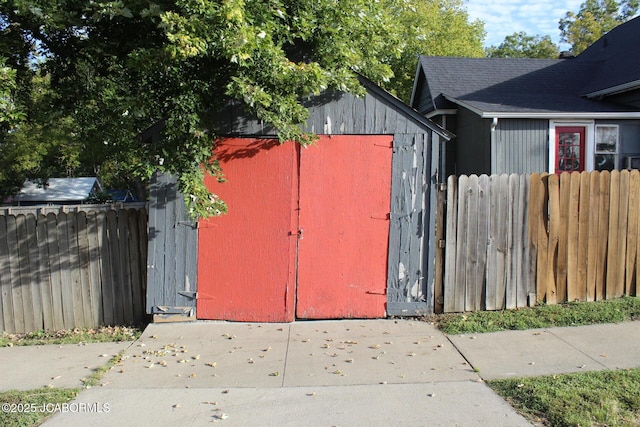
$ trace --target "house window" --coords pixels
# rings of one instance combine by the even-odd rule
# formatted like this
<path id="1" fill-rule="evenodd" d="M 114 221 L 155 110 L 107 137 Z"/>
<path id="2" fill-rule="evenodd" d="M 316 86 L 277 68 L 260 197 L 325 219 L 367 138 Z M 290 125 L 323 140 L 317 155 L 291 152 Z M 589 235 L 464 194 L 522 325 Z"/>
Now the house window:
<path id="1" fill-rule="evenodd" d="M 595 154 L 594 170 L 612 170 L 617 169 L 619 164 L 618 153 L 619 140 L 618 135 L 619 133 L 617 125 L 597 125 L 595 129 Z"/>

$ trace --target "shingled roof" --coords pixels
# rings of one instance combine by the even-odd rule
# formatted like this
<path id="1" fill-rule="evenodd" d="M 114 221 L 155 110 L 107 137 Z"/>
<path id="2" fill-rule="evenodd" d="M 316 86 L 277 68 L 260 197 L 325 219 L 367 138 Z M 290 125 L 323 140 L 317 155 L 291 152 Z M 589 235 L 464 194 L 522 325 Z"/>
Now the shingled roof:
<path id="1" fill-rule="evenodd" d="M 602 37 L 583 52 L 577 58 L 583 61 L 597 62 L 601 64 L 597 73 L 583 89 L 583 94 L 591 96 L 598 96 L 602 94 L 612 94 L 621 89 L 640 88 L 640 51 L 637 46 L 640 39 L 640 17 L 637 17 L 613 29 Z"/>
<path id="2" fill-rule="evenodd" d="M 420 70 L 414 91 L 414 99 L 420 90 L 432 99 L 430 109 L 435 110 L 454 108 L 455 104 L 462 105 L 478 112 L 547 114 L 579 112 L 584 113 L 610 113 L 635 111 L 630 108 L 602 100 L 589 98 L 584 95 L 640 80 L 640 55 L 630 46 L 640 40 L 640 18 L 636 18 L 613 30 L 576 58 L 565 59 L 495 58 L 420 57 Z M 417 106 L 415 98 L 412 103 Z"/>

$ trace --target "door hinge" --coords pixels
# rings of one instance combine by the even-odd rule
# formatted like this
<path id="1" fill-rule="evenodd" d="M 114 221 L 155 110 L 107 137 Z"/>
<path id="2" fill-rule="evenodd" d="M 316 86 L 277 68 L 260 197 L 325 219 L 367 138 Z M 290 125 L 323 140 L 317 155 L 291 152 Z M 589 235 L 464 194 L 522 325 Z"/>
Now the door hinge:
<path id="1" fill-rule="evenodd" d="M 391 213 L 387 213 L 377 216 L 371 216 L 371 219 L 386 220 L 390 220 Z"/>
<path id="2" fill-rule="evenodd" d="M 186 226 L 191 228 L 194 229 L 198 228 L 198 222 L 184 221 L 177 221 L 177 225 L 182 226 Z"/>
<path id="3" fill-rule="evenodd" d="M 192 291 L 178 291 L 178 294 L 187 298 L 192 299 L 196 299 L 197 295 L 197 293 Z"/>
<path id="4" fill-rule="evenodd" d="M 298 236 L 302 236 L 303 232 L 303 229 L 300 229 L 296 231 L 290 231 L 289 234 L 291 236 L 297 235 Z"/>
<path id="5" fill-rule="evenodd" d="M 441 239 L 439 240 L 438 241 L 438 248 L 445 248 L 446 246 L 446 240 L 442 239 Z"/>

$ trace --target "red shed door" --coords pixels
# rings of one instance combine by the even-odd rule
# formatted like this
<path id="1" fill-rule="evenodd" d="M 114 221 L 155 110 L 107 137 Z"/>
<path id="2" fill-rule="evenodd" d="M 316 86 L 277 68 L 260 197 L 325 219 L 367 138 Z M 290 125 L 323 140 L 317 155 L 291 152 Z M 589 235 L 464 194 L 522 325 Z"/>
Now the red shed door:
<path id="1" fill-rule="evenodd" d="M 227 139 L 217 147 L 216 153 L 228 181 L 221 184 L 207 177 L 206 186 L 226 201 L 229 207 L 228 214 L 200 222 L 199 231 L 197 318 L 268 322 L 293 321 L 295 312 L 299 318 L 373 318 L 385 316 L 390 200 L 392 136 L 338 136 L 321 138 L 316 145 L 303 149 L 292 143 L 280 144 L 276 141 L 253 139 Z"/>
<path id="2" fill-rule="evenodd" d="M 318 319 L 333 318 L 376 318 L 385 317 L 391 180 L 392 136 L 368 136 L 323 136 L 316 145 L 301 150 L 300 161 L 300 228 L 302 232 L 299 242 L 298 258 L 297 317 Z"/>
<path id="3" fill-rule="evenodd" d="M 298 147 L 292 143 L 281 144 L 274 140 L 236 138 L 224 140 L 215 151 L 228 182 L 219 183 L 207 176 L 205 183 L 210 190 L 221 197 L 227 203 L 229 210 L 227 214 L 199 222 L 197 317 L 201 319 L 218 319 L 238 321 L 283 322 L 292 321 L 294 316 L 295 290 L 296 233 L 297 229 L 298 165 Z"/>

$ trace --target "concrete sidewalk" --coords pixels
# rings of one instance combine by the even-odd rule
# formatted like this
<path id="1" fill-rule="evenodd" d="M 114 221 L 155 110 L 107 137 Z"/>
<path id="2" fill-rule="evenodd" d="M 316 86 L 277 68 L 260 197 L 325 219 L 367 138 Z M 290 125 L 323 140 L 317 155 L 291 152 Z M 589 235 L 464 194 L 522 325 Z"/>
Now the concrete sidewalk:
<path id="1" fill-rule="evenodd" d="M 640 367 L 640 322 L 628 322 L 617 324 L 604 324 L 576 327 L 564 327 L 519 331 L 507 331 L 495 333 L 451 336 L 450 340 L 485 380 L 502 378 L 547 375 L 575 372 L 635 368 Z"/>
<path id="2" fill-rule="evenodd" d="M 107 343 L 52 345 L 20 346 L 0 348 L 0 391 L 15 390 L 29 390 L 43 387 L 74 388 L 83 386 L 82 379 L 88 377 L 98 368 L 104 365 L 114 356 L 131 345 L 130 341 L 119 343 Z"/>
<path id="3" fill-rule="evenodd" d="M 76 411 L 53 415 L 44 426 L 124 425 L 209 425 L 213 422 L 234 426 L 521 426 L 530 424 L 484 384 L 485 379 L 593 370 L 640 367 L 640 340 L 635 339 L 640 331 L 640 322 L 572 328 L 558 328 L 471 335 L 446 336 L 429 323 L 407 320 L 346 320 L 338 321 L 299 322 L 288 324 L 252 324 L 217 322 L 149 325 L 140 339 L 126 348 L 124 361 L 103 377 L 102 386 L 84 390 L 74 402 Z M 19 357 L 12 358 L 11 349 L 0 349 L 0 388 L 6 389 L 5 371 L 30 362 Z M 89 360 L 103 353 L 103 348 L 69 346 L 69 352 L 82 352 Z M 50 372 L 45 364 L 33 366 L 33 372 Z"/>

